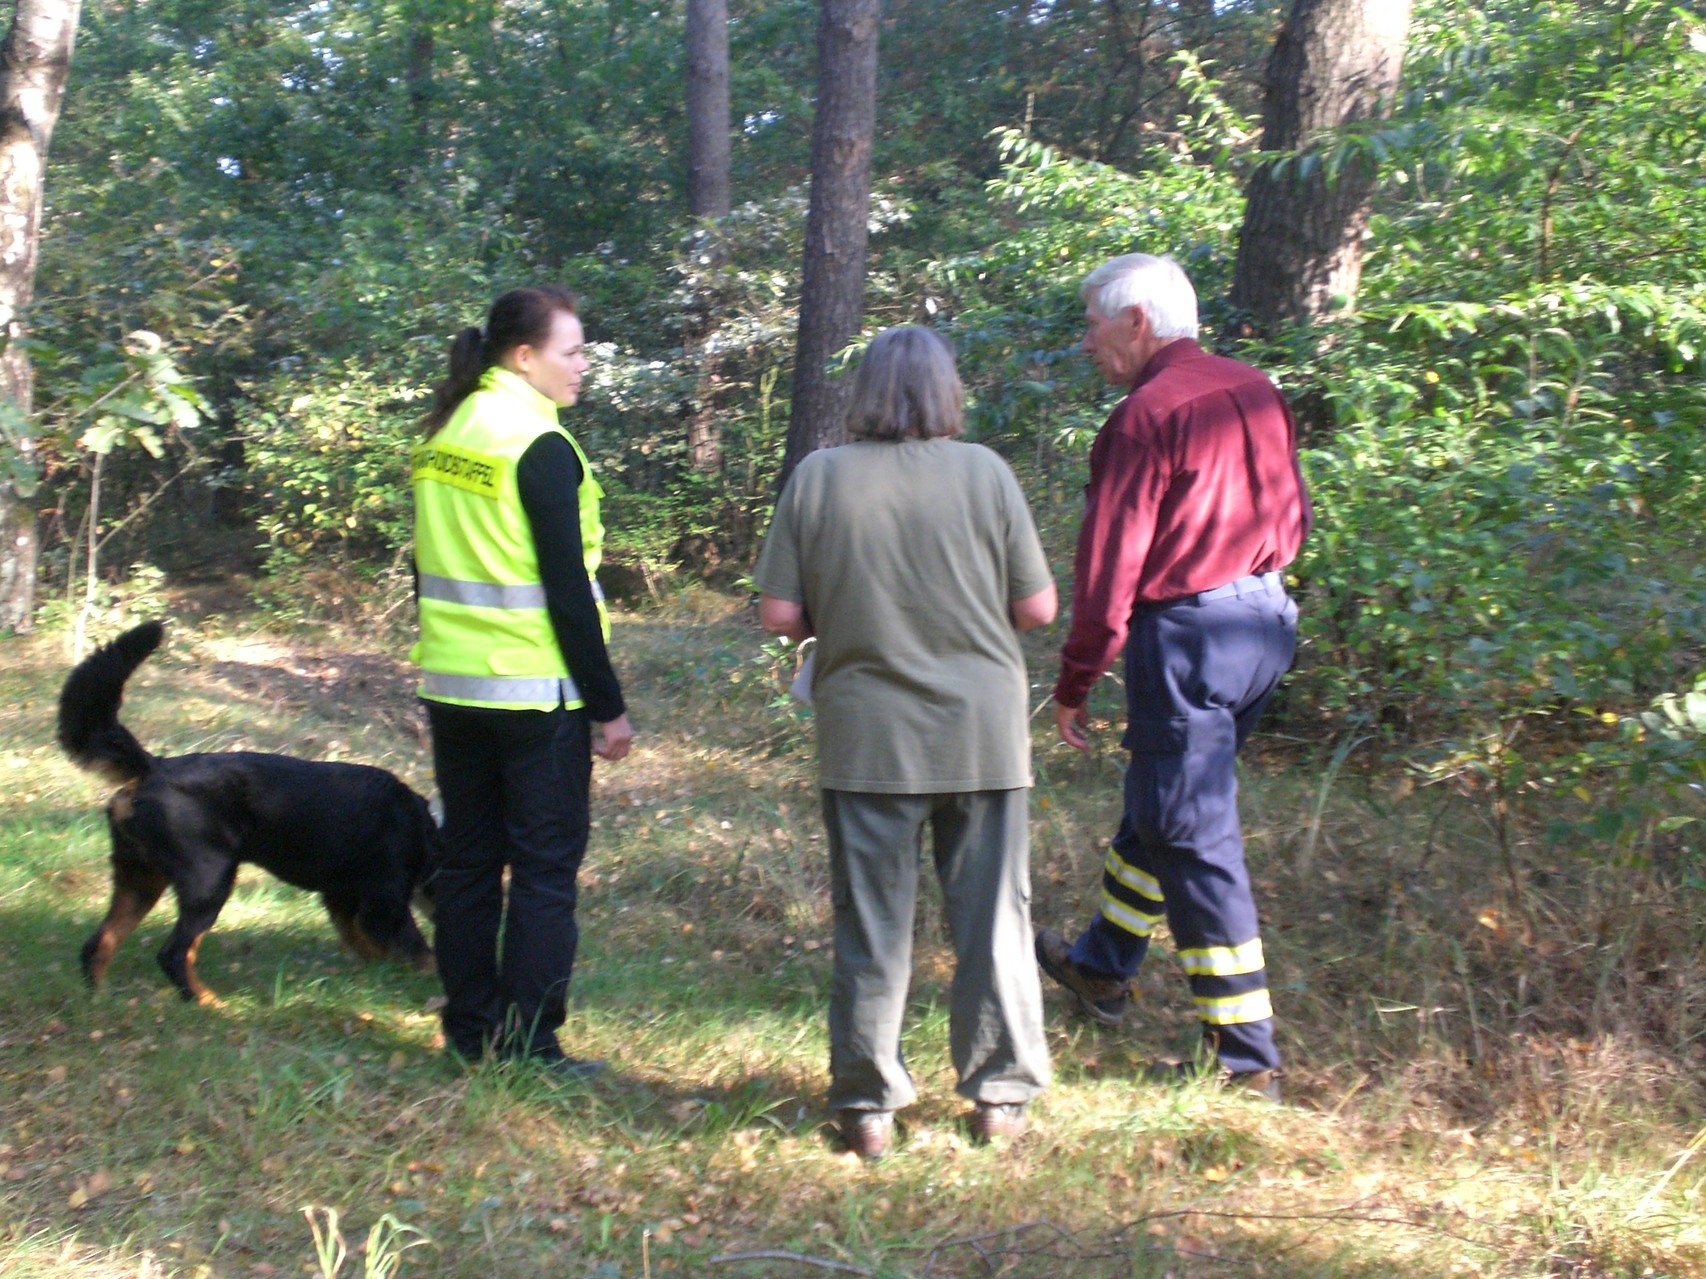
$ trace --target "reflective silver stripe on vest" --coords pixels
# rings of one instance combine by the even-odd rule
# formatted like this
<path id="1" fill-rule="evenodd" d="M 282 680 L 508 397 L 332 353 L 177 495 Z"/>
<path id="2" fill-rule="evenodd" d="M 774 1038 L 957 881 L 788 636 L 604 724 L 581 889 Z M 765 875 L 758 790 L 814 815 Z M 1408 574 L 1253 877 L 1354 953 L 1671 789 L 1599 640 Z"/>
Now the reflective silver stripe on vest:
<path id="1" fill-rule="evenodd" d="M 560 698 L 564 703 L 579 703 L 581 699 L 577 686 L 571 677 L 515 677 L 458 675 L 427 671 L 422 673 L 421 696 L 491 704 L 556 704 Z"/>
<path id="2" fill-rule="evenodd" d="M 421 573 L 419 581 L 420 597 L 451 603 L 489 608 L 512 609 L 540 609 L 547 605 L 543 585 L 538 583 L 506 585 L 494 583 L 454 579 L 431 574 Z"/>
<path id="3" fill-rule="evenodd" d="M 510 585 L 448 578 L 438 575 L 422 573 L 419 577 L 419 591 L 421 598 L 471 606 L 504 609 L 540 609 L 547 606 L 543 584 L 518 584 Z M 591 578 L 591 589 L 595 601 L 603 602 L 604 594 L 596 578 Z"/>

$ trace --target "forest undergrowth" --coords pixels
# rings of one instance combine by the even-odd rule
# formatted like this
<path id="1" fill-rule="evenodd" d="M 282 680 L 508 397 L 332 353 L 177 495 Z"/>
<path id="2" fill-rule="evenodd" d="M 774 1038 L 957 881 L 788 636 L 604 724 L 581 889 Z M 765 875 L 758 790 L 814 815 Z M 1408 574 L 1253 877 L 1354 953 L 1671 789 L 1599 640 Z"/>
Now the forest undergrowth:
<path id="1" fill-rule="evenodd" d="M 51 740 L 55 698 L 69 660 L 63 633 L 0 646 L 0 931 L 0 1272 L 12 1276 L 707 1276 L 1376 1276 L 1706 1276 L 1706 872 L 1684 843 L 1655 839 L 1638 856 L 1546 841 L 1463 780 L 1421 785 L 1370 741 L 1277 716 L 1244 761 L 1242 803 L 1285 1056 L 1285 1106 L 1144 1081 L 1147 1063 L 1191 1052 L 1196 1035 L 1187 989 L 1164 938 L 1144 971 L 1138 1012 L 1118 1031 L 1089 1026 L 1050 991 L 1047 1018 L 1057 1077 L 1026 1135 L 1003 1149 L 971 1147 L 947 1059 L 946 992 L 952 969 L 934 889 L 924 892 L 906 1052 L 921 1089 L 896 1154 L 869 1167 L 838 1150 L 824 1105 L 831 912 L 807 718 L 782 693 L 794 655 L 766 641 L 741 599 L 694 589 L 617 618 L 615 645 L 640 734 L 635 755 L 595 776 L 593 846 L 583 877 L 581 946 L 565 1046 L 611 1063 L 609 1077 L 567 1088 L 523 1070 L 456 1070 L 441 1053 L 431 977 L 348 959 L 315 901 L 249 870 L 200 956 L 223 1009 L 184 1005 L 167 989 L 151 958 L 171 918 L 164 905 L 116 959 L 102 993 L 82 988 L 75 952 L 106 906 L 104 789 L 66 763 Z M 430 756 L 401 637 L 367 628 L 290 630 L 242 612 L 196 617 L 185 606 L 162 651 L 135 676 L 123 718 L 156 753 L 243 747 L 382 764 L 430 792 Z M 1103 681 L 1099 748 L 1082 758 L 1051 742 L 1037 714 L 1032 904 L 1037 923 L 1069 929 L 1088 912 L 1118 799 L 1117 689 Z M 1058 634 L 1025 641 L 1040 706 Z"/>

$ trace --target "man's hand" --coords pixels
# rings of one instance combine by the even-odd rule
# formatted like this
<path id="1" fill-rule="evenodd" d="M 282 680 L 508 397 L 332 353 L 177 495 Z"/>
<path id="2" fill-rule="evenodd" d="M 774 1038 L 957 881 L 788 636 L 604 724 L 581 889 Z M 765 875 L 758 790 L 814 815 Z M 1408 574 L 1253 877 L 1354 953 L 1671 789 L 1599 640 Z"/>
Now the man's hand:
<path id="1" fill-rule="evenodd" d="M 1086 706 L 1070 707 L 1061 706 L 1057 703 L 1054 711 L 1057 730 L 1062 741 L 1069 746 L 1080 751 L 1088 751 L 1088 719 Z"/>
<path id="2" fill-rule="evenodd" d="M 618 762 L 628 754 L 631 746 L 633 733 L 628 717 L 625 713 L 614 720 L 594 725 L 592 750 L 597 757 Z"/>

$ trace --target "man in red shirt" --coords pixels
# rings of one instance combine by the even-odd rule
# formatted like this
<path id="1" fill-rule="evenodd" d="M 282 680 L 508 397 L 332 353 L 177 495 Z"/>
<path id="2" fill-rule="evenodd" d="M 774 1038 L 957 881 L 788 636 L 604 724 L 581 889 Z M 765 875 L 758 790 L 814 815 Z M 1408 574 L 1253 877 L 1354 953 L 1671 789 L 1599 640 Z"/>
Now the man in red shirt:
<path id="1" fill-rule="evenodd" d="M 1072 622 L 1054 692 L 1057 729 L 1068 746 L 1087 749 L 1085 698 L 1125 646 L 1129 727 L 1121 744 L 1132 753 L 1124 784 L 1124 816 L 1105 861 L 1100 912 L 1073 943 L 1050 929 L 1036 935 L 1038 962 L 1099 1023 L 1118 1024 L 1154 927 L 1166 917 L 1220 1074 L 1277 1100 L 1279 1065 L 1262 951 L 1237 816 L 1235 757 L 1295 654 L 1296 610 L 1281 577 L 1310 528 L 1310 507 L 1296 457 L 1295 425 L 1283 398 L 1266 376 L 1246 364 L 1206 353 L 1197 343 L 1196 292 L 1173 260 L 1134 253 L 1109 261 L 1085 279 L 1086 350 L 1110 384 L 1130 388 L 1094 441 L 1075 568 Z"/>

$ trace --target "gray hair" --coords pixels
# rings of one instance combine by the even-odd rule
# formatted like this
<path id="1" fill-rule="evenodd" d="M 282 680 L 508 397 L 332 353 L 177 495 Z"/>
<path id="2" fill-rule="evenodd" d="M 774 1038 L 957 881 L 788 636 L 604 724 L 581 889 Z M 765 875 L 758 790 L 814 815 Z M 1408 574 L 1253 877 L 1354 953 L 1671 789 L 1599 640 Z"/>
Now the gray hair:
<path id="1" fill-rule="evenodd" d="M 846 419 L 848 434 L 855 439 L 878 440 L 926 439 L 959 435 L 963 428 L 963 396 L 951 345 L 930 329 L 912 325 L 889 328 L 878 334 L 867 347 L 854 378 Z"/>
<path id="2" fill-rule="evenodd" d="M 1132 305 L 1139 307 L 1147 318 L 1154 336 L 1161 339 L 1195 338 L 1198 334 L 1197 293 L 1183 269 L 1172 258 L 1135 253 L 1114 258 L 1088 274 L 1079 289 L 1084 304 L 1104 318 L 1111 318 Z"/>

